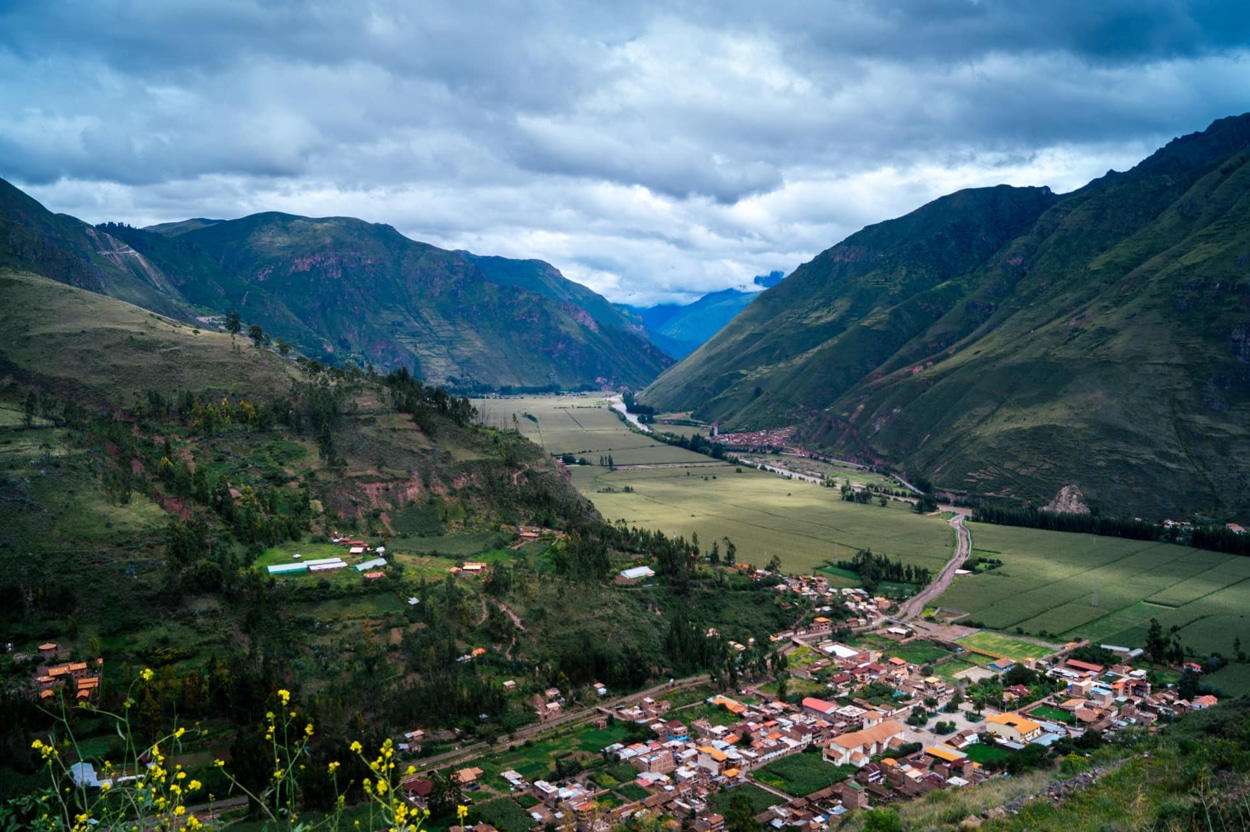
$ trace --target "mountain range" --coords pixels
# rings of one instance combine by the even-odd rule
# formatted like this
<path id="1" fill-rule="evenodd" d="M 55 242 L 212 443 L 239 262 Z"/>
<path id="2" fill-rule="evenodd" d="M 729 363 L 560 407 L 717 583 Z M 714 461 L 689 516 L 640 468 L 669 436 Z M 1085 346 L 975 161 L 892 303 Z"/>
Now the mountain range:
<path id="1" fill-rule="evenodd" d="M 312 358 L 336 365 L 348 360 L 386 371 L 403 365 L 425 380 L 462 389 L 643 387 L 672 361 L 645 338 L 638 327 L 598 295 L 566 279 L 547 263 L 478 257 L 410 240 L 389 226 L 347 218 L 308 218 L 268 212 L 230 221 L 196 219 L 144 229 L 109 223 L 96 228 L 72 217 L 52 214 L 14 186 L 0 180 L 0 266 L 27 271 L 123 300 L 184 321 L 232 313 Z"/>
<path id="2" fill-rule="evenodd" d="M 1217 517 L 1250 517 L 1250 132 L 1250 114 L 1216 121 L 1207 131 L 1178 138 L 1126 173 L 1111 172 L 1070 194 L 1009 186 L 960 191 L 897 219 L 868 227 L 821 254 L 755 300 L 718 334 L 647 388 L 641 400 L 662 410 L 693 412 L 727 430 L 795 426 L 800 444 L 865 462 L 891 465 L 954 492 L 995 495 L 1040 506 L 1066 486 L 1076 486 L 1090 508 L 1163 517 L 1194 512 Z"/>

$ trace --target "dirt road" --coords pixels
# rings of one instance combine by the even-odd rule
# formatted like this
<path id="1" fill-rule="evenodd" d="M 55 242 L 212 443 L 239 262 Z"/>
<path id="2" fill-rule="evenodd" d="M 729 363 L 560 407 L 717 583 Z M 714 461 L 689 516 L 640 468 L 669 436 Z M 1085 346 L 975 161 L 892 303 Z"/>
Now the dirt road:
<path id="1" fill-rule="evenodd" d="M 965 514 L 958 513 L 951 519 L 950 524 L 957 534 L 957 546 L 955 555 L 927 587 L 904 604 L 900 614 L 896 619 L 900 622 L 906 622 L 918 616 L 929 602 L 940 596 L 949 586 L 956 572 L 969 557 L 971 550 L 971 535 L 965 524 Z"/>

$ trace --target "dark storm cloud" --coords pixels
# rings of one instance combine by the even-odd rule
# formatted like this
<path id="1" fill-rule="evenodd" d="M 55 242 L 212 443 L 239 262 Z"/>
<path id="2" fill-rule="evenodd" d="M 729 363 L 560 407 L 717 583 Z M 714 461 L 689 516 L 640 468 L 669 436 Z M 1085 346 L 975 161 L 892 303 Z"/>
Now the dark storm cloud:
<path id="1" fill-rule="evenodd" d="M 58 209 L 94 220 L 160 221 L 195 215 L 232 216 L 267 209 L 362 216 L 438 244 L 516 256 L 540 256 L 612 296 L 645 299 L 722 288 L 776 268 L 790 268 L 864 224 L 903 212 L 948 190 L 1003 181 L 1071 188 L 1111 167 L 1129 165 L 1169 138 L 1245 108 L 1250 94 L 1250 3 L 911 0 L 907 2 L 688 3 L 466 3 L 105 0 L 101 2 L 11 3 L 0 10 L 0 172 Z"/>

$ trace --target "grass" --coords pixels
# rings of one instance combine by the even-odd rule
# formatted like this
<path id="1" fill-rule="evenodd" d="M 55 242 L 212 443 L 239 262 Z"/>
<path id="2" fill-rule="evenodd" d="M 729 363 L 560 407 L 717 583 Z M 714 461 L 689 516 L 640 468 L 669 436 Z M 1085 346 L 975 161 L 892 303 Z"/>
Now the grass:
<path id="1" fill-rule="evenodd" d="M 1007 760 L 1012 753 L 1009 749 L 980 743 L 975 743 L 964 749 L 968 757 L 974 761 L 983 765 L 989 762 Z"/>
<path id="2" fill-rule="evenodd" d="M 517 414 L 516 426 L 528 437 L 543 444 L 550 453 L 585 457 L 592 465 L 571 467 L 572 482 L 610 522 L 622 517 L 628 524 L 691 537 L 696 532 L 705 548 L 727 536 L 737 545 L 739 561 L 762 565 L 775 553 L 788 573 L 809 573 L 828 560 L 850 557 L 858 549 L 871 548 L 936 572 L 951 557 L 953 533 L 942 520 L 914 515 L 904 503 L 891 503 L 885 508 L 843 502 L 837 490 L 789 480 L 744 466 L 739 474 L 734 465 L 715 463 L 710 458 L 667 445 L 628 429 L 607 406 L 606 400 L 592 397 L 525 397 L 475 401 L 488 423 L 512 427 L 511 414 Z M 611 471 L 598 465 L 599 457 L 610 455 L 618 469 Z M 839 576 L 838 584 L 857 585 L 857 575 Z M 526 412 L 538 418 L 537 424 L 523 416 Z"/>
<path id="3" fill-rule="evenodd" d="M 737 795 L 745 796 L 750 803 L 753 812 L 757 814 L 772 806 L 782 802 L 781 798 L 757 786 L 747 783 L 709 797 L 708 801 L 711 806 L 715 807 L 715 811 L 723 816 L 727 813 L 732 798 Z"/>
<path id="4" fill-rule="evenodd" d="M 1235 637 L 1250 644 L 1250 624 L 1244 614 L 1250 603 L 1250 560 L 1176 545 L 979 524 L 971 524 L 976 549 L 994 551 L 1004 566 L 984 574 L 958 577 L 937 604 L 968 611 L 970 618 L 1000 631 L 1019 627 L 1029 633 L 1049 633 L 1051 640 L 1089 640 L 1132 647 L 1143 646 L 1149 620 L 1156 617 L 1166 630 L 1178 625 L 1183 643 L 1200 654 L 1215 651 L 1230 655 Z M 1250 678 L 1232 672 L 1225 677 L 1226 693 L 1250 692 Z"/>
<path id="5" fill-rule="evenodd" d="M 1006 657 L 1019 662 L 1027 658 L 1043 658 L 1055 652 L 1055 646 L 1045 646 L 989 631 L 981 631 L 959 639 L 957 643 L 968 649 L 999 657 Z"/>
<path id="6" fill-rule="evenodd" d="M 855 769 L 846 767 L 836 766 L 824 761 L 820 754 L 798 753 L 785 757 L 758 770 L 754 774 L 755 778 L 764 783 L 796 797 L 807 795 L 847 779 Z"/>
<path id="7" fill-rule="evenodd" d="M 836 490 L 807 483 L 797 483 L 745 468 L 741 475 L 726 469 L 699 470 L 665 468 L 583 474 L 574 472 L 573 482 L 609 520 L 624 519 L 626 524 L 684 535 L 698 534 L 704 547 L 727 536 L 737 545 L 737 561 L 763 565 L 773 554 L 778 556 L 786 573 L 810 573 L 827 562 L 850 558 L 856 551 L 867 548 L 937 572 L 951 556 L 953 536 L 948 526 L 940 521 L 916 515 L 896 503 L 885 508 L 844 503 Z M 615 489 L 611 494 L 603 491 L 607 485 Z"/>
<path id="8" fill-rule="evenodd" d="M 1031 716 L 1065 724 L 1071 724 L 1075 723 L 1075 715 L 1054 707 L 1045 705 L 1033 709 L 1029 712 Z"/>
<path id="9" fill-rule="evenodd" d="M 1214 673 L 1203 677 L 1202 682 L 1224 693 L 1250 690 L 1250 664 L 1229 664 Z"/>
<path id="10" fill-rule="evenodd" d="M 0 324 L 0 341 L 10 362 L 33 372 L 64 378 L 110 402 L 127 406 L 148 390 L 214 389 L 224 391 L 286 390 L 294 374 L 294 365 L 271 351 L 253 349 L 245 338 L 236 339 L 240 349 L 233 351 L 231 335 L 206 331 L 193 333 L 193 326 L 168 319 L 115 299 L 28 274 L 0 271 L 0 289 L 6 300 L 6 314 Z"/>
<path id="11" fill-rule="evenodd" d="M 495 827 L 503 832 L 524 832 L 534 825 L 534 819 L 511 798 L 501 798 L 486 802 L 476 806 L 476 811 L 481 820 Z"/>
<path id="12" fill-rule="evenodd" d="M 920 640 L 903 645 L 898 645 L 883 648 L 887 656 L 892 656 L 900 658 L 913 664 L 920 665 L 932 664 L 951 655 L 950 651 L 932 642 Z"/>
<path id="13" fill-rule="evenodd" d="M 708 463 L 709 458 L 630 431 L 610 408 L 606 399 L 586 396 L 533 396 L 515 398 L 479 400 L 474 401 L 482 420 L 490 425 L 503 428 L 517 427 L 529 439 L 553 454 L 569 454 L 585 458 L 597 469 L 600 455 L 612 454 L 614 465 L 640 465 Z M 527 413 L 535 417 L 537 422 L 525 417 Z"/>
<path id="14" fill-rule="evenodd" d="M 529 781 L 547 778 L 551 771 L 553 758 L 571 754 L 586 766 L 595 763 L 601 764 L 600 749 L 624 738 L 626 734 L 626 726 L 618 724 L 605 729 L 585 726 L 534 742 L 528 742 L 510 750 L 493 754 L 479 762 L 485 773 L 486 785 L 505 792 L 509 784 L 498 774 L 509 769 L 518 771 Z M 608 768 L 607 773 L 619 781 L 614 770 Z"/>

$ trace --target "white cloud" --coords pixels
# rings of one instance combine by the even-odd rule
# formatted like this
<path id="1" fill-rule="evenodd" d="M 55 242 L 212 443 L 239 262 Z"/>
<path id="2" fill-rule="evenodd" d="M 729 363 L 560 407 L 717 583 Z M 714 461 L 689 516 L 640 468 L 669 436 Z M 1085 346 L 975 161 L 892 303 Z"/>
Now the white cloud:
<path id="1" fill-rule="evenodd" d="M 1057 4 L 1042 14 L 1030 3 L 813 3 L 765 11 L 758 3 L 728 2 L 679 14 L 644 3 L 614 8 L 570 2 L 415 7 L 398 1 L 355 4 L 218 1 L 171 4 L 118 1 L 31 5 L 0 13 L 0 172 L 55 209 L 85 218 L 146 224 L 195 216 L 235 217 L 262 210 L 362 217 L 440 246 L 543 260 L 614 299 L 648 303 L 749 283 L 753 275 L 796 266 L 864 225 L 901 214 L 954 189 L 1006 182 L 1070 190 L 1111 168 L 1129 167 L 1167 139 L 1239 110 L 1250 95 L 1246 14 L 1238 4 L 1210 3 L 1199 12 L 1164 2 Z"/>

